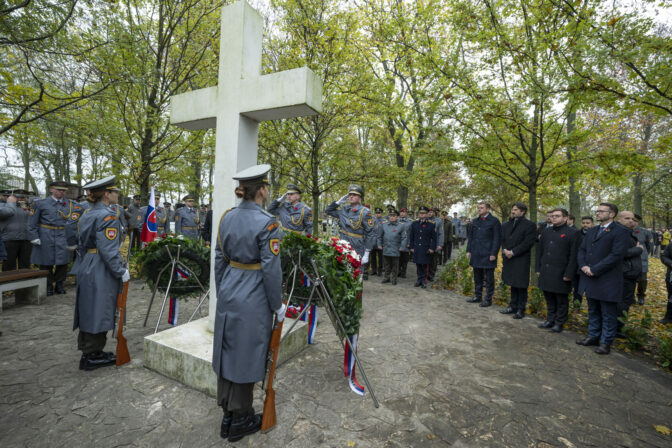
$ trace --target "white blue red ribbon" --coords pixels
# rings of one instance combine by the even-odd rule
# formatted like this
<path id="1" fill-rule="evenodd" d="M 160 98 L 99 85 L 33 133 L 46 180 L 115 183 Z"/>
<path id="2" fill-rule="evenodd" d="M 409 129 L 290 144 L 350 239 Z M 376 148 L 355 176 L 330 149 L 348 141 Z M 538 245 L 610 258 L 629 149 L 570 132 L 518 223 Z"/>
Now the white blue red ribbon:
<path id="1" fill-rule="evenodd" d="M 344 365 L 344 373 L 347 378 L 348 376 L 349 385 L 352 391 L 357 394 L 363 396 L 365 391 L 364 387 L 359 384 L 356 378 L 355 372 L 356 368 L 356 361 L 354 355 L 350 349 L 350 344 L 356 352 L 357 348 L 357 344 L 358 334 L 351 336 L 347 338 L 351 341 L 349 346 L 346 342 L 345 348 Z"/>
<path id="2" fill-rule="evenodd" d="M 178 267 L 175 267 L 175 269 L 176 279 L 179 281 L 184 281 L 188 279 L 190 275 L 189 274 Z"/>
<path id="3" fill-rule="evenodd" d="M 179 307 L 179 301 L 176 297 L 171 297 L 170 300 L 169 312 L 168 319 L 168 323 L 171 325 L 176 326 L 178 321 Z"/>
<path id="4" fill-rule="evenodd" d="M 312 345 L 314 342 L 315 334 L 318 320 L 317 307 L 315 304 L 312 304 L 310 308 L 302 315 L 300 320 L 308 323 L 308 344 Z M 297 311 L 300 313 L 303 311 L 305 305 L 301 304 Z"/>

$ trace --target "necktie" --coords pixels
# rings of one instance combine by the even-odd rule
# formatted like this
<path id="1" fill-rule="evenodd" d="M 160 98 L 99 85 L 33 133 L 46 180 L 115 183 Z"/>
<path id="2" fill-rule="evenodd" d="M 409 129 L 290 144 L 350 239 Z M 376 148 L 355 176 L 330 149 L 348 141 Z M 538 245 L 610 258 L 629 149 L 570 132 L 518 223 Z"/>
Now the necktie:
<path id="1" fill-rule="evenodd" d="M 598 236 L 602 234 L 601 233 L 605 230 L 605 227 L 604 226 L 600 226 L 600 228 L 598 232 Z"/>

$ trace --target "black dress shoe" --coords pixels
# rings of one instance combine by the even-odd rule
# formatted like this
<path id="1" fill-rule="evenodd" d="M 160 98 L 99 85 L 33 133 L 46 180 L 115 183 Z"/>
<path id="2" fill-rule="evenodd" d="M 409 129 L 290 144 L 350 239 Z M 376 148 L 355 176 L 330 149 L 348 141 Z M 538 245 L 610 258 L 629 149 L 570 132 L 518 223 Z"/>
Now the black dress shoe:
<path id="1" fill-rule="evenodd" d="M 426 289 L 426 287 L 427 287 L 425 283 L 422 283 L 421 286 L 422 289 Z"/>
<path id="2" fill-rule="evenodd" d="M 538 325 L 539 328 L 550 328 L 554 326 L 553 322 L 546 321 Z"/>
<path id="3" fill-rule="evenodd" d="M 368 274 L 364 274 L 363 279 L 363 280 L 367 281 L 368 279 Z"/>
<path id="4" fill-rule="evenodd" d="M 421 282 L 417 281 L 414 285 L 414 287 L 419 287 L 421 286 Z"/>
<path id="5" fill-rule="evenodd" d="M 230 413 L 229 412 L 227 416 L 226 413 L 223 417 L 221 424 L 220 436 L 225 439 L 229 437 L 230 425 L 231 427 L 232 419 L 232 414 Z"/>
<path id="6" fill-rule="evenodd" d="M 514 308 L 508 307 L 504 309 L 499 311 L 502 314 L 512 314 L 516 311 L 512 309 Z"/>
<path id="7" fill-rule="evenodd" d="M 594 338 L 586 337 L 586 338 L 576 341 L 576 344 L 584 346 L 595 346 L 599 345 L 599 340 L 598 338 Z"/>
<path id="8" fill-rule="evenodd" d="M 563 331 L 563 326 L 560 324 L 555 324 L 551 329 L 552 332 L 559 333 Z"/>
<path id="9" fill-rule="evenodd" d="M 48 284 L 47 287 L 47 296 L 53 296 L 54 294 L 53 286 L 50 284 Z"/>
<path id="10" fill-rule="evenodd" d="M 480 307 L 488 307 L 492 305 L 492 304 L 490 300 L 486 300 L 479 304 Z"/>
<path id="11" fill-rule="evenodd" d="M 383 284 L 385 283 L 389 283 L 390 281 L 390 279 L 383 279 L 381 283 Z"/>
<path id="12" fill-rule="evenodd" d="M 84 361 L 83 366 L 83 370 L 88 371 L 94 370 L 98 368 L 114 365 L 116 364 L 116 359 L 110 359 L 104 352 L 98 352 L 85 355 L 86 359 Z"/>
<path id="13" fill-rule="evenodd" d="M 601 343 L 598 348 L 594 349 L 595 353 L 603 355 L 609 354 L 610 352 L 610 345 L 604 344 Z"/>
<path id="14" fill-rule="evenodd" d="M 513 319 L 520 319 L 524 318 L 525 314 L 523 311 L 516 311 L 514 315 L 513 314 Z"/>
<path id="15" fill-rule="evenodd" d="M 644 305 L 645 301 L 644 297 L 640 297 L 639 299 L 638 297 L 638 304 L 640 305 Z"/>
<path id="16" fill-rule="evenodd" d="M 477 297 L 472 297 L 472 298 L 465 300 L 469 303 L 478 303 L 482 301 L 482 299 Z"/>
<path id="17" fill-rule="evenodd" d="M 63 286 L 62 282 L 57 282 L 55 286 L 55 293 L 58 294 L 66 294 L 66 291 Z"/>
<path id="18" fill-rule="evenodd" d="M 229 428 L 228 442 L 235 442 L 260 430 L 262 421 L 262 417 L 261 414 L 251 414 L 246 417 L 237 419 L 233 419 Z"/>

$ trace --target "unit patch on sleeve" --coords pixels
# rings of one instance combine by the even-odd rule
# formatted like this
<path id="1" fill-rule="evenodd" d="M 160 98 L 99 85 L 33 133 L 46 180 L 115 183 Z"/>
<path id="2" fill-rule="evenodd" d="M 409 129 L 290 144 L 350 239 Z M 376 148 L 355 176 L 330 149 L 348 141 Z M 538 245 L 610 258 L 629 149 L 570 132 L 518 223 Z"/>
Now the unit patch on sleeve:
<path id="1" fill-rule="evenodd" d="M 280 248 L 280 243 L 279 239 L 275 238 L 274 239 L 270 239 L 269 243 L 271 252 L 275 255 L 277 256 L 279 252 Z"/>
<path id="2" fill-rule="evenodd" d="M 269 232 L 277 228 L 278 227 L 278 223 L 277 222 L 273 222 L 266 228 Z"/>
<path id="3" fill-rule="evenodd" d="M 105 228 L 105 233 L 106 237 L 110 240 L 112 240 L 116 239 L 117 235 L 117 229 L 115 228 L 107 228 L 106 230 Z"/>

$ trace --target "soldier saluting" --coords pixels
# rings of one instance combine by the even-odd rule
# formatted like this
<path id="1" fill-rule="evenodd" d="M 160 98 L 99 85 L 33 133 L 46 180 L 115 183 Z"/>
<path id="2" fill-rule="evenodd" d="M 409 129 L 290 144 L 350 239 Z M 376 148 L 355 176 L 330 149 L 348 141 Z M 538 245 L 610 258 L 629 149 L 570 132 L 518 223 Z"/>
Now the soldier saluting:
<path id="1" fill-rule="evenodd" d="M 198 212 L 194 207 L 194 195 L 186 195 L 183 199 L 185 206 L 177 210 L 175 214 L 175 233 L 184 235 L 184 236 L 198 240 L 200 235 L 199 224 L 200 221 Z"/>
<path id="2" fill-rule="evenodd" d="M 332 202 L 324 211 L 328 215 L 337 218 L 340 228 L 340 233 L 341 239 L 347 241 L 360 256 L 361 258 L 363 276 L 364 280 L 368 279 L 367 271 L 370 251 L 377 242 L 377 235 L 374 228 L 375 224 L 373 218 L 369 209 L 362 205 L 364 191 L 359 185 L 351 185 L 347 194 L 337 201 Z"/>
<path id="3" fill-rule="evenodd" d="M 71 254 L 67 244 L 65 228 L 71 218 L 74 206 L 73 202 L 65 197 L 68 183 L 60 181 L 50 182 L 49 188 L 50 196 L 34 203 L 32 215 L 28 221 L 28 238 L 33 245 L 31 257 L 31 263 L 38 265 L 41 270 L 48 270 L 47 285 L 47 295 L 54 295 L 54 290 L 58 294 L 65 294 L 63 283 L 67 274 L 67 266 L 71 259 Z"/>
<path id="4" fill-rule="evenodd" d="M 220 436 L 234 442 L 261 429 L 262 416 L 253 410 L 253 389 L 256 382 L 264 380 L 266 368 L 266 360 L 275 311 L 279 322 L 283 320 L 286 308 L 281 298 L 282 270 L 279 256 L 280 238 L 277 219 L 262 208 L 269 195 L 267 174 L 271 165 L 257 165 L 238 173 L 234 178 L 240 182 L 235 194 L 243 200 L 238 207 L 226 211 L 219 220 L 215 250 L 215 277 L 217 292 L 217 306 L 215 319 L 213 357 L 212 365 L 218 379 L 217 401 L 224 411 Z"/>
<path id="5" fill-rule="evenodd" d="M 301 202 L 301 198 L 302 192 L 299 187 L 293 184 L 287 184 L 287 191 L 279 198 L 272 201 L 267 211 L 279 218 L 281 234 L 289 231 L 304 234 L 308 234 L 312 233 L 312 212 L 310 207 Z"/>
<path id="6" fill-rule="evenodd" d="M 84 186 L 89 192 L 86 200 L 92 205 L 80 218 L 78 224 L 78 247 L 79 257 L 72 272 L 77 276 L 77 286 L 73 330 L 79 328 L 78 341 L 78 349 L 82 351 L 79 368 L 87 371 L 115 364 L 117 359 L 112 352 L 102 352 L 106 342 L 106 332 L 114 329 L 117 298 L 120 285 L 130 279 L 129 271 L 124 267 L 119 248 L 121 244 L 121 226 L 119 219 L 109 206 L 117 203 L 119 195 L 115 176 L 110 176 Z"/>

